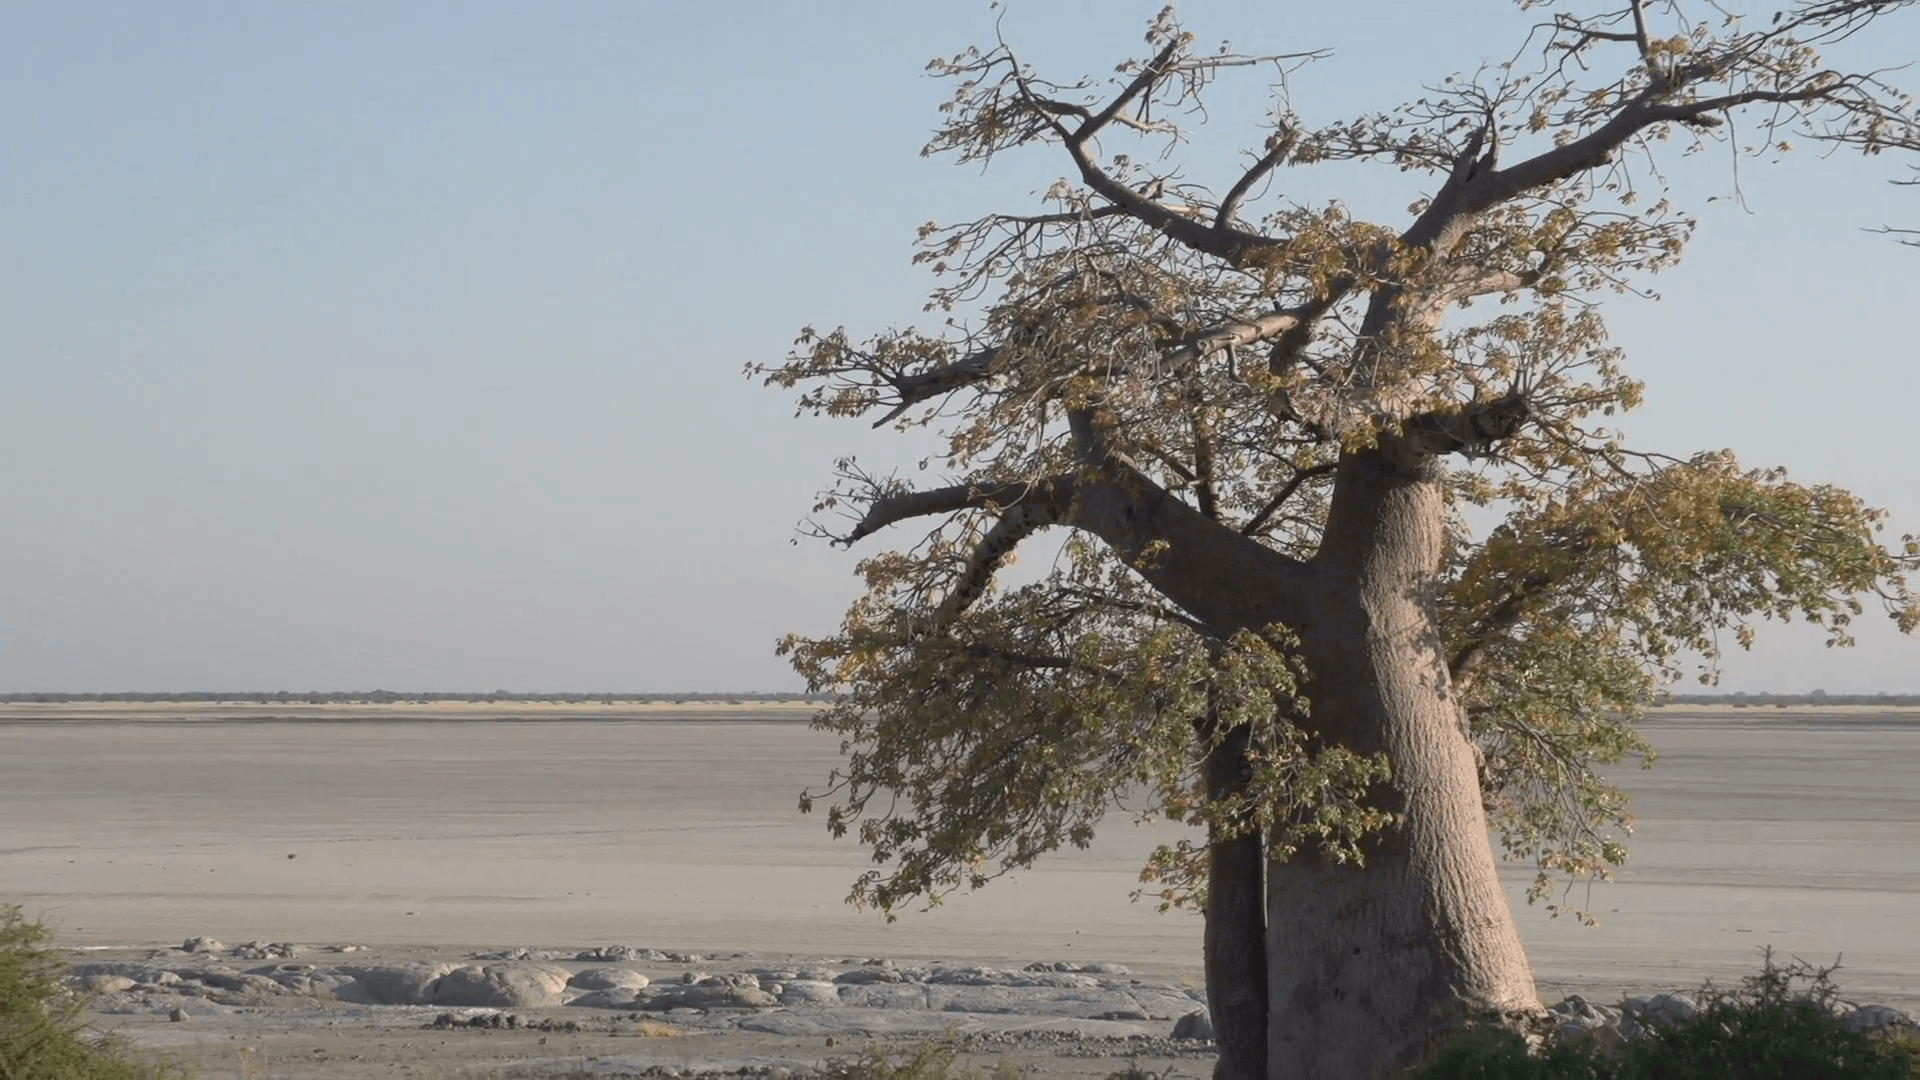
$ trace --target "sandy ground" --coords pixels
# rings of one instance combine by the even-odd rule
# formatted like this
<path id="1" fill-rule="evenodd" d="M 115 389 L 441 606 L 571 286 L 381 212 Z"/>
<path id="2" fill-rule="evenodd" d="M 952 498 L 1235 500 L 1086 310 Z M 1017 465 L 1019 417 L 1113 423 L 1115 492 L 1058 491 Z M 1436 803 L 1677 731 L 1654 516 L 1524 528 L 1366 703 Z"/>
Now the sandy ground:
<path id="1" fill-rule="evenodd" d="M 455 955 L 514 946 L 581 948 L 611 944 L 724 954 L 914 957 L 1017 966 L 1034 960 L 1115 961 L 1157 980 L 1198 978 L 1199 920 L 1129 902 L 1143 854 L 1181 831 L 1114 820 L 1091 851 L 1071 853 L 890 925 L 841 901 L 866 859 L 794 809 L 799 789 L 822 780 L 838 759 L 836 739 L 804 727 L 805 706 L 474 705 L 313 706 L 239 704 L 216 706 L 3 706 L 0 710 L 0 896 L 54 922 L 62 944 L 110 956 L 206 934 L 224 939 L 364 944 L 394 955 Z M 1519 898 L 1528 875 L 1515 867 L 1511 890 L 1546 999 L 1732 981 L 1757 967 L 1760 946 L 1826 963 L 1844 953 L 1840 983 L 1853 999 L 1920 1007 L 1920 710 L 1663 710 L 1646 727 L 1663 756 L 1655 770 L 1623 774 L 1641 819 L 1629 867 L 1582 902 L 1604 920 L 1593 929 L 1548 917 Z M 190 1033 L 122 1016 L 146 1040 L 192 1053 L 204 1075 L 380 1075 L 371 1048 L 384 1041 L 392 1071 L 499 1067 L 527 1032 L 307 1030 L 324 1044 L 237 1051 L 262 1040 L 206 1023 Z M 1102 1075 L 1091 1062 L 1064 1066 L 1073 1075 Z"/>

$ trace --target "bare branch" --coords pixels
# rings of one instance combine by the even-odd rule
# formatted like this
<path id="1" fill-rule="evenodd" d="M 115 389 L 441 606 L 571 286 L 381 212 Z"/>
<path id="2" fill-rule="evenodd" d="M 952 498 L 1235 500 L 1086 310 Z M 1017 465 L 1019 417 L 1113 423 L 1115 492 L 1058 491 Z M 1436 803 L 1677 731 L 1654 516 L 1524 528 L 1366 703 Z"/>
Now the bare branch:
<path id="1" fill-rule="evenodd" d="M 1338 466 L 1338 461 L 1329 461 L 1297 471 L 1272 499 L 1240 529 L 1241 534 L 1247 536 L 1255 535 L 1292 495 L 1308 480 L 1333 472 Z"/>
<path id="2" fill-rule="evenodd" d="M 967 510 L 1018 506 L 1037 500 L 1055 503 L 1070 499 L 1074 481 L 1071 476 L 1057 476 L 1040 481 L 991 485 L 964 484 L 922 491 L 898 491 L 881 496 L 870 503 L 866 513 L 851 533 L 838 541 L 847 547 L 891 524 L 914 518 Z"/>
<path id="3" fill-rule="evenodd" d="M 1215 217 L 1214 225 L 1216 229 L 1225 229 L 1230 227 L 1241 203 L 1253 187 L 1283 161 L 1292 151 L 1298 140 L 1297 130 L 1283 125 L 1280 130 L 1268 139 L 1266 150 L 1238 180 L 1222 200 Z"/>
<path id="4" fill-rule="evenodd" d="M 1065 507 L 1058 502 L 1027 500 L 1007 508 L 974 548 L 963 571 L 934 614 L 932 627 L 936 631 L 949 625 L 969 608 L 986 590 L 994 575 L 1021 542 L 1036 532 L 1061 520 Z"/>

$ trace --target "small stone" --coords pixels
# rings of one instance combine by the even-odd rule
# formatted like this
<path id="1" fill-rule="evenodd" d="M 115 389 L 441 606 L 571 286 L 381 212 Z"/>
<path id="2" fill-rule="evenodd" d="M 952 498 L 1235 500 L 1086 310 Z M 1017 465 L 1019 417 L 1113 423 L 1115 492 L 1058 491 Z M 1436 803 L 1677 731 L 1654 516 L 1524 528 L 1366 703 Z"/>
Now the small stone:
<path id="1" fill-rule="evenodd" d="M 188 1021 L 190 1015 L 183 1009 L 177 1007 L 170 1011 L 168 1017 L 170 1022 L 179 1023 Z"/>

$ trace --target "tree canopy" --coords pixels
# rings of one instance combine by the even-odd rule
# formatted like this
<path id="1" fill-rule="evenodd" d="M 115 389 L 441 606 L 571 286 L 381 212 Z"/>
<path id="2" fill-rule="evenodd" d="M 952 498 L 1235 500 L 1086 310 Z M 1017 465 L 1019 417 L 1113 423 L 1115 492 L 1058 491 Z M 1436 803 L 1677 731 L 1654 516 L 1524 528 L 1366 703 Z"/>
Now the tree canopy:
<path id="1" fill-rule="evenodd" d="M 1066 171 L 1031 208 L 920 230 L 915 261 L 936 274 L 927 328 L 804 330 L 786 362 L 749 369 L 798 394 L 801 411 L 939 433 L 941 482 L 921 487 L 845 460 L 814 513 L 820 535 L 852 545 L 886 529 L 912 530 L 858 564 L 865 588 L 835 633 L 780 644 L 811 690 L 839 695 L 818 723 L 842 734 L 850 757 L 819 793 L 831 828 L 869 845 L 879 866 L 857 882 L 851 899 L 887 909 L 981 883 L 1065 845 L 1084 846 L 1114 807 L 1264 836 L 1271 852 L 1360 860 L 1394 810 L 1367 796 L 1398 764 L 1315 724 L 1316 674 L 1300 655 L 1296 609 L 1273 596 L 1315 588 L 1298 569 L 1322 556 L 1343 455 L 1446 459 L 1440 564 L 1425 590 L 1451 695 L 1476 750 L 1483 804 L 1509 855 L 1537 866 L 1536 898 L 1560 875 L 1603 877 L 1623 860 L 1632 814 L 1601 768 L 1654 753 L 1633 725 L 1660 688 L 1751 639 L 1758 622 L 1808 620 L 1844 646 L 1852 620 L 1873 606 L 1910 633 L 1920 617 L 1903 575 L 1920 562 L 1920 541 L 1882 542 L 1884 515 L 1847 492 L 1743 464 L 1727 451 L 1674 456 L 1628 445 L 1615 425 L 1642 395 L 1607 333 L 1602 309 L 1679 260 L 1697 222 L 1671 201 L 1665 172 L 1705 147 L 1774 154 L 1800 141 L 1870 156 L 1917 146 L 1912 101 L 1883 73 L 1834 68 L 1823 58 L 1901 2 L 1801 2 L 1746 22 L 1710 5 L 1632 3 L 1601 15 L 1549 3 L 1513 61 L 1448 76 L 1408 105 L 1330 122 L 1296 116 L 1282 88 L 1314 55 L 1202 51 L 1169 7 L 1149 23 L 1146 52 L 1107 78 L 1043 78 L 1004 40 L 929 65 L 956 88 L 925 152 L 983 166 L 1020 147 L 1051 146 Z M 1195 179 L 1180 154 L 1215 79 L 1263 72 L 1277 84 L 1272 120 L 1234 174 Z M 1341 202 L 1289 198 L 1289 173 L 1339 161 L 1407 173 L 1411 203 L 1397 220 L 1363 220 Z M 1144 874 L 1167 904 L 1197 900 L 1204 849 L 1183 844 L 1157 852 Z M 1231 731 L 1245 737 L 1245 780 L 1230 797 L 1207 793 L 1199 763 Z M 1037 581 L 1004 587 L 995 580 L 1023 543 L 1051 528 L 1066 539 Z"/>

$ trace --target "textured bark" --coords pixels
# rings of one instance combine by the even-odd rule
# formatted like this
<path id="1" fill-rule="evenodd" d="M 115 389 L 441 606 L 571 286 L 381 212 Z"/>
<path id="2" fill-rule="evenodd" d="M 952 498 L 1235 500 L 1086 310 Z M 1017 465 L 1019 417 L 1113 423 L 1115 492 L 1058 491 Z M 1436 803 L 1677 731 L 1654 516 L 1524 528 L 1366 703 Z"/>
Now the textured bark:
<path id="1" fill-rule="evenodd" d="M 1203 944 L 1209 1014 L 1216 1032 L 1219 1052 L 1213 1075 L 1216 1080 L 1264 1080 L 1267 1074 L 1268 1032 L 1264 837 L 1258 832 L 1222 839 L 1214 828 L 1209 836 L 1207 898 Z M 1204 777 L 1209 798 L 1224 798 L 1244 790 L 1246 780 L 1245 729 L 1239 729 L 1215 745 L 1204 762 Z"/>
<path id="2" fill-rule="evenodd" d="M 1101 483 L 1081 482 L 1066 523 L 1099 537 L 1166 598 L 1222 636 L 1242 629 L 1262 628 L 1274 622 L 1297 625 L 1312 572 L 1305 564 L 1209 519 L 1131 467 L 1108 464 L 1104 470 L 1112 475 Z"/>
<path id="3" fill-rule="evenodd" d="M 1367 844 L 1365 866 L 1335 865 L 1308 852 L 1268 867 L 1269 1075 L 1272 1080 L 1366 1078 L 1389 1075 L 1417 1061 L 1470 1017 L 1538 1010 L 1533 977 L 1493 860 L 1472 754 L 1453 699 L 1429 596 L 1441 555 L 1442 504 L 1437 463 L 1390 448 L 1348 455 L 1339 469 L 1325 541 L 1312 566 L 1318 579 L 1310 622 L 1301 629 L 1315 729 L 1358 752 L 1387 751 L 1395 776 L 1376 793 L 1377 804 L 1396 814 L 1396 823 Z"/>

